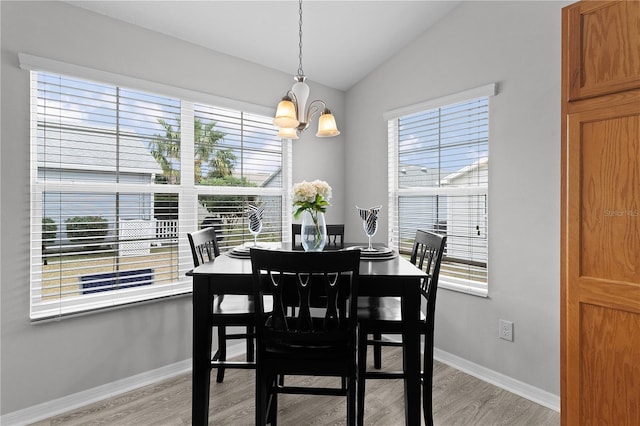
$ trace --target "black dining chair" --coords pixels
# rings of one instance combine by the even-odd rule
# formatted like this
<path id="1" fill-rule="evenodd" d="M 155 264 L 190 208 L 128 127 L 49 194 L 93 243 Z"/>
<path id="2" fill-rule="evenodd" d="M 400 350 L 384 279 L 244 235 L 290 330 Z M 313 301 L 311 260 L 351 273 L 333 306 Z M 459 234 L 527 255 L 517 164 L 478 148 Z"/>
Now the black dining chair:
<path id="1" fill-rule="evenodd" d="M 255 362 L 254 329 L 255 316 L 254 311 L 254 304 L 251 296 L 243 295 L 214 295 L 211 305 L 211 321 L 214 327 L 217 327 L 218 343 L 218 348 L 212 359 L 212 368 L 217 368 L 216 382 L 221 383 L 224 379 L 225 368 L 233 368 L 242 365 L 242 369 Z M 212 260 L 220 254 L 217 235 L 215 227 L 208 227 L 187 235 L 189 241 L 195 267 Z M 227 362 L 227 340 L 246 339 L 246 362 Z M 246 332 L 240 333 L 227 334 L 226 327 L 234 327 L 240 326 L 245 327 Z"/>
<path id="2" fill-rule="evenodd" d="M 362 426 L 364 419 L 365 379 L 394 379 L 405 378 L 402 371 L 367 371 L 366 359 L 368 346 L 374 346 L 374 368 L 381 369 L 381 346 L 403 346 L 402 342 L 385 340 L 381 339 L 383 334 L 402 334 L 402 325 L 401 298 L 391 297 L 360 297 L 358 301 L 358 320 L 359 334 L 358 349 L 358 424 Z M 424 337 L 422 381 L 423 393 L 423 411 L 426 426 L 433 425 L 432 404 L 433 343 L 435 308 L 438 281 L 441 263 L 446 242 L 446 236 L 417 229 L 410 261 L 428 274 L 423 281 L 420 289 L 422 297 L 426 303 L 426 313 L 421 312 L 420 325 L 420 332 Z M 369 335 L 373 335 L 373 339 L 369 339 Z"/>
<path id="3" fill-rule="evenodd" d="M 286 252 L 251 248 L 250 252 L 252 264 L 256 327 L 256 425 L 277 424 L 278 394 L 306 394 L 347 396 L 347 425 L 356 425 L 356 322 L 360 251 Z M 344 385 L 339 387 L 285 386 L 278 378 L 285 376 L 331 376 L 343 378 Z M 271 314 L 265 314 L 262 301 L 265 293 L 273 295 L 273 310 Z M 293 299 L 298 309 L 293 313 L 286 308 Z M 322 305 L 311 301 L 325 301 Z"/>
<path id="4" fill-rule="evenodd" d="M 327 242 L 325 247 L 332 248 L 344 248 L 344 224 L 326 224 L 327 234 Z M 292 241 L 294 248 L 297 244 L 301 245 L 302 243 L 300 239 L 301 237 L 301 224 L 292 224 Z M 296 243 L 297 238 L 301 242 Z"/>

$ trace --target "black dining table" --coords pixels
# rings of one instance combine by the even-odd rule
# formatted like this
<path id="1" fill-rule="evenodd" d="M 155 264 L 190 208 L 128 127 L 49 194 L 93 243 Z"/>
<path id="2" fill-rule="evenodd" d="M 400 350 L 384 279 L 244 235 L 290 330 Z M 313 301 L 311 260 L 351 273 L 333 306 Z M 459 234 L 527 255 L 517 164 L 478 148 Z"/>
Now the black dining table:
<path id="1" fill-rule="evenodd" d="M 212 347 L 211 309 L 213 296 L 217 294 L 252 294 L 252 271 L 250 259 L 223 254 L 214 259 L 195 268 L 187 273 L 193 280 L 193 340 L 192 425 L 207 425 L 210 399 L 210 382 Z M 426 277 L 426 273 L 401 256 L 373 260 L 361 259 L 360 268 L 359 296 L 388 296 L 401 297 L 402 302 L 404 355 L 405 425 L 421 425 L 420 348 L 419 320 L 420 316 L 420 283 Z M 281 243 L 279 250 L 291 249 L 291 244 Z M 345 244 L 346 249 L 365 244 Z"/>

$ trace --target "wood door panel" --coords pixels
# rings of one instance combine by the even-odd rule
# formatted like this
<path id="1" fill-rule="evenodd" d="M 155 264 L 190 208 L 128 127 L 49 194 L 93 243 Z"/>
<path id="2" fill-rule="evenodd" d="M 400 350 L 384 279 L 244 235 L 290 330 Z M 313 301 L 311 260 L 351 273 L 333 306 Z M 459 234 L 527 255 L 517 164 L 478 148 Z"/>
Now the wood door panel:
<path id="1" fill-rule="evenodd" d="M 637 137 L 640 131 L 640 114 L 601 118 L 595 112 L 580 115 L 579 143 L 581 179 L 580 186 L 581 210 L 580 214 L 581 220 L 580 236 L 581 240 L 581 256 L 580 275 L 632 283 L 640 283 L 640 165 L 640 142 Z M 629 112 L 622 109 L 621 114 Z"/>
<path id="2" fill-rule="evenodd" d="M 568 161 L 567 213 L 573 220 L 568 220 L 569 239 L 567 243 L 573 256 L 568 261 L 568 273 L 573 279 L 588 277 L 640 285 L 640 139 L 640 91 L 635 91 L 633 96 L 625 98 L 627 102 L 620 105 L 618 97 L 610 96 L 616 103 L 600 109 L 571 112 L 567 115 Z"/>
<path id="3" fill-rule="evenodd" d="M 581 303 L 580 322 L 580 342 L 582 349 L 580 353 L 580 425 L 615 425 L 634 424 L 623 422 L 619 419 L 640 419 L 640 314 Z"/>
<path id="4" fill-rule="evenodd" d="M 569 76 L 569 100 L 573 100 L 616 92 L 637 87 L 640 81 L 640 26 L 635 19 L 640 12 L 640 2 L 634 1 L 606 2 L 588 2 L 579 3 L 569 11 L 569 61 L 568 66 Z"/>
<path id="5" fill-rule="evenodd" d="M 579 303 L 587 303 L 604 307 L 629 311 L 640 314 L 640 285 L 627 283 L 613 282 L 606 280 L 585 278 L 581 277 L 579 281 L 579 286 L 575 292 L 578 296 Z"/>

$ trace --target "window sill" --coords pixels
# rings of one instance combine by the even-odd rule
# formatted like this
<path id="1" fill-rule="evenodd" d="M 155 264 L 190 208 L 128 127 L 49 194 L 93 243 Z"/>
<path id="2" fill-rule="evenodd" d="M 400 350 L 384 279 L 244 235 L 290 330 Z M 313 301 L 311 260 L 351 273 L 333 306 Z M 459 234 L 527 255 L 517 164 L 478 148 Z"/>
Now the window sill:
<path id="1" fill-rule="evenodd" d="M 467 294 L 479 297 L 488 298 L 488 290 L 487 286 L 480 287 L 476 284 L 467 284 L 459 282 L 453 280 L 448 277 L 444 277 L 440 276 L 438 284 L 438 288 L 443 288 L 449 290 Z"/>
<path id="2" fill-rule="evenodd" d="M 32 312 L 30 320 L 32 325 L 92 314 L 121 309 L 150 303 L 154 303 L 192 295 L 192 288 L 191 283 L 185 283 L 189 285 L 173 286 L 169 286 L 161 291 L 157 290 L 153 292 L 143 291 L 134 291 L 137 289 L 124 289 L 120 295 L 118 292 L 104 292 L 104 294 L 84 295 L 82 299 L 78 298 L 74 301 L 63 301 L 67 303 L 54 302 L 37 305 L 37 312 Z M 129 295 L 121 294 L 127 292 L 127 290 L 132 290 Z M 90 297 L 93 301 L 89 302 Z"/>

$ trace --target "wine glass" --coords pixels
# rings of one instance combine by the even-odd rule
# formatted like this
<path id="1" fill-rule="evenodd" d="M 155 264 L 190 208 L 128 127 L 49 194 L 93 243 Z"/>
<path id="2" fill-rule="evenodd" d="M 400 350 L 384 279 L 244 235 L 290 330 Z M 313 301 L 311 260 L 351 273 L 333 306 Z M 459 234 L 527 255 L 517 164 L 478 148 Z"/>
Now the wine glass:
<path id="1" fill-rule="evenodd" d="M 372 246 L 371 242 L 371 238 L 376 234 L 378 226 L 378 215 L 382 205 L 369 208 L 361 208 L 357 206 L 356 207 L 363 222 L 364 233 L 368 236 L 368 247 L 362 250 L 365 251 L 377 251 Z"/>
<path id="2" fill-rule="evenodd" d="M 254 238 L 254 247 L 258 246 L 257 245 L 257 237 L 262 229 L 262 221 L 264 214 L 264 204 L 260 205 L 253 205 L 249 204 L 248 207 L 249 231 Z"/>

